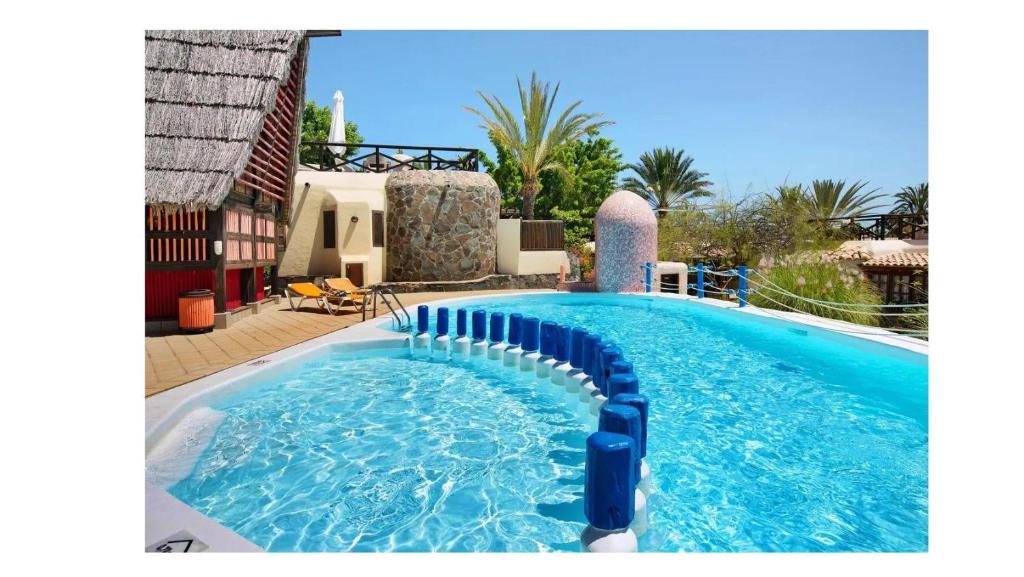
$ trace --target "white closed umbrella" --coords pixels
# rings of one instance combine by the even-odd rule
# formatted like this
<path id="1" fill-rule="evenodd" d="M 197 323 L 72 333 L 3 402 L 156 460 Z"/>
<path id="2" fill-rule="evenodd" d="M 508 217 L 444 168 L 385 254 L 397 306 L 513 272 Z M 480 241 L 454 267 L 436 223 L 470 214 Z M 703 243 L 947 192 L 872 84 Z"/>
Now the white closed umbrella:
<path id="1" fill-rule="evenodd" d="M 331 123 L 328 138 L 329 142 L 345 142 L 344 99 L 341 91 L 337 90 L 333 97 L 333 105 Z M 343 155 L 347 148 L 343 146 L 329 146 L 330 150 L 337 155 Z"/>

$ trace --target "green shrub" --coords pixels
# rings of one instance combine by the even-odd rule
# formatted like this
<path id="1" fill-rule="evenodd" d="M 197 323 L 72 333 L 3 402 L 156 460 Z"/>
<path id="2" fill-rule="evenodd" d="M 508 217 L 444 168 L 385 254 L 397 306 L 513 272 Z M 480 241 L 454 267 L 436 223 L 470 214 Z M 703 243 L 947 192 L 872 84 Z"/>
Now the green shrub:
<path id="1" fill-rule="evenodd" d="M 593 252 L 587 244 L 579 244 L 569 250 L 578 258 L 580 267 L 580 280 L 585 281 L 594 281 L 594 276 L 595 260 Z"/>
<path id="2" fill-rule="evenodd" d="M 556 207 L 551 210 L 551 215 L 554 219 L 563 221 L 564 225 L 564 243 L 567 250 L 574 250 L 584 246 L 593 238 L 593 217 L 589 218 L 579 210 L 563 210 Z"/>
<path id="3" fill-rule="evenodd" d="M 896 319 L 899 323 L 892 323 L 897 326 L 919 332 L 924 334 L 914 334 L 915 337 L 928 340 L 929 318 L 927 314 L 919 316 L 917 315 Z M 923 283 L 920 276 L 910 283 L 913 291 L 917 292 L 918 299 L 922 296 L 925 303 L 928 299 L 928 293 L 923 287 Z M 894 311 L 899 311 L 911 313 L 928 313 L 927 308 L 910 307 L 902 309 L 894 309 Z"/>
<path id="4" fill-rule="evenodd" d="M 787 306 L 809 314 L 871 326 L 879 326 L 879 309 L 864 307 L 843 307 L 839 305 L 826 305 L 811 303 L 793 296 L 780 294 L 777 290 L 782 290 L 810 299 L 846 304 L 882 304 L 882 299 L 875 287 L 854 266 L 825 261 L 819 256 L 804 254 L 796 256 L 787 256 L 776 262 L 771 259 L 763 259 L 757 270 L 778 287 L 763 288 L 757 285 L 769 284 L 756 274 L 750 275 L 752 288 L 756 286 L 756 291 L 748 298 L 751 304 L 764 308 L 787 310 Z"/>
<path id="5" fill-rule="evenodd" d="M 659 259 L 691 263 L 700 261 L 711 262 L 719 266 L 734 266 L 744 263 L 752 263 L 763 257 L 777 258 L 783 255 L 810 250 L 824 250 L 836 248 L 840 243 L 819 226 L 809 222 L 808 212 L 802 204 L 767 196 L 748 198 L 735 203 L 721 200 L 703 208 L 677 211 L 659 220 Z"/>

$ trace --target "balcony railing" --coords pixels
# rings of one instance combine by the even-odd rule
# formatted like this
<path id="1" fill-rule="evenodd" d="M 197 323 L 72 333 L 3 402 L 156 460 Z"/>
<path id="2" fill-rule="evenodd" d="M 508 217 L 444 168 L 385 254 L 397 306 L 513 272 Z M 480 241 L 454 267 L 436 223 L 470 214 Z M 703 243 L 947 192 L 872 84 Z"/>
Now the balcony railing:
<path id="1" fill-rule="evenodd" d="M 376 144 L 358 144 L 327 142 L 302 142 L 300 146 L 300 164 L 304 167 L 320 171 L 368 172 L 381 173 L 405 170 L 458 170 L 475 172 L 479 170 L 479 150 L 469 148 L 405 146 Z M 331 148 L 346 147 L 340 155 Z"/>
<path id="2" fill-rule="evenodd" d="M 821 222 L 833 228 L 846 231 L 854 238 L 860 240 L 917 239 L 927 239 L 928 225 L 928 219 L 927 214 L 873 214 L 847 218 L 820 219 L 811 222 Z"/>

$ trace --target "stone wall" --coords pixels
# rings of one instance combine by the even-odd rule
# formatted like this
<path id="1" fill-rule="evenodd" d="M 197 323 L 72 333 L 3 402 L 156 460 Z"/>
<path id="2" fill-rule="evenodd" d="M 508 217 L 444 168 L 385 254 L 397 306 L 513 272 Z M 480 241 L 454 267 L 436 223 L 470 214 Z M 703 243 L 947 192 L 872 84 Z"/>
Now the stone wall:
<path id="1" fill-rule="evenodd" d="M 476 279 L 496 273 L 497 243 L 497 225 L 500 194 L 497 186 L 489 175 L 475 172 L 414 170 L 391 173 L 385 185 L 388 208 L 387 224 L 385 281 L 448 281 Z"/>

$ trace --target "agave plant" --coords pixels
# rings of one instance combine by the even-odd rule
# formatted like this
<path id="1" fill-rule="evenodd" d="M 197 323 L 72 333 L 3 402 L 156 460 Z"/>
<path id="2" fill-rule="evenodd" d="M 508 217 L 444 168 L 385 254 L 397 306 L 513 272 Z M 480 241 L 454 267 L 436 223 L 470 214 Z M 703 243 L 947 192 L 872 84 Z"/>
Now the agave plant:
<path id="1" fill-rule="evenodd" d="M 550 83 L 538 81 L 535 71 L 531 76 L 530 88 L 525 90 L 517 77 L 521 109 L 521 120 L 496 96 L 477 91 L 490 111 L 490 116 L 473 107 L 465 106 L 466 110 L 479 116 L 483 121 L 481 127 L 490 132 L 495 140 L 510 151 L 522 174 L 523 218 L 528 220 L 533 218 L 535 200 L 540 190 L 540 173 L 547 170 L 566 170 L 553 158 L 556 150 L 561 146 L 579 138 L 588 132 L 612 124 L 608 121 L 598 121 L 600 114 L 575 112 L 582 102 L 578 100 L 569 105 L 557 118 L 552 127 L 548 128 L 560 83 L 555 85 L 554 92 L 550 91 Z"/>
<path id="2" fill-rule="evenodd" d="M 693 157 L 684 156 L 684 150 L 665 147 L 642 153 L 638 163 L 626 166 L 640 177 L 627 177 L 623 182 L 623 188 L 634 192 L 647 200 L 660 217 L 666 216 L 668 209 L 677 208 L 685 203 L 689 198 L 711 196 L 711 192 L 706 189 L 714 183 L 704 179 L 708 174 L 692 169 Z"/>
<path id="3" fill-rule="evenodd" d="M 895 196 L 898 201 L 892 213 L 909 214 L 922 214 L 927 215 L 928 211 L 928 183 L 926 182 L 915 186 L 905 186 Z"/>
<path id="4" fill-rule="evenodd" d="M 876 209 L 881 205 L 871 203 L 882 197 L 878 194 L 874 194 L 880 189 L 875 189 L 865 192 L 861 192 L 868 183 L 858 181 L 851 184 L 847 187 L 845 181 L 820 180 L 813 180 L 811 192 L 807 196 L 807 202 L 812 218 L 820 219 L 853 218 Z"/>

